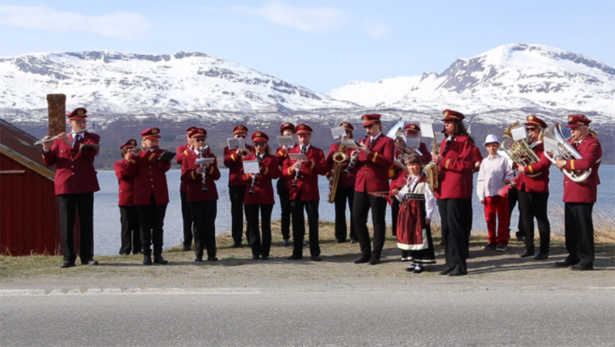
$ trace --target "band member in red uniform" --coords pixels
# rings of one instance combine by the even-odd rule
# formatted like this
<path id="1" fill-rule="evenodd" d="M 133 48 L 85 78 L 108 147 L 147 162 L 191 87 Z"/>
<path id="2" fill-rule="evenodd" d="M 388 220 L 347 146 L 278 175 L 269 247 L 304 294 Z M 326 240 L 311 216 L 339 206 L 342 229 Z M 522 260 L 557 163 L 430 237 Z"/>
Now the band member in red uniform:
<path id="1" fill-rule="evenodd" d="M 591 174 L 584 180 L 580 182 L 574 182 L 568 176 L 564 175 L 564 195 L 563 200 L 565 204 L 565 230 L 566 248 L 569 254 L 563 262 L 555 263 L 559 267 L 566 267 L 571 266 L 575 270 L 592 270 L 594 259 L 594 235 L 592 215 L 593 206 L 597 199 L 597 187 L 600 183 L 598 172 L 603 152 L 597 135 L 589 129 L 590 120 L 583 115 L 569 115 L 568 120 L 568 126 L 571 130 L 571 137 L 568 141 L 581 155 L 582 159 L 565 160 L 561 159 L 556 161 L 556 166 L 560 169 L 564 169 L 570 171 L 587 170 L 591 169 Z"/>
<path id="2" fill-rule="evenodd" d="M 224 148 L 224 164 L 229 170 L 229 183 L 228 183 L 231 206 L 231 229 L 234 242 L 232 247 L 241 247 L 243 232 L 244 198 L 246 186 L 243 177 L 243 158 L 253 152 L 253 148 L 246 144 L 245 149 L 229 149 L 228 146 Z M 248 132 L 248 128 L 241 124 L 234 127 L 233 132 L 233 137 L 246 139 Z"/>
<path id="3" fill-rule="evenodd" d="M 318 227 L 319 217 L 318 209 L 319 203 L 318 175 L 326 175 L 328 170 L 325 160 L 324 151 L 310 144 L 312 128 L 305 124 L 301 124 L 296 127 L 299 145 L 289 150 L 288 153 L 304 153 L 307 157 L 306 161 L 291 160 L 290 156 L 284 161 L 282 172 L 291 182 L 290 199 L 291 203 L 294 250 L 288 260 L 303 259 L 303 242 L 305 234 L 304 208 L 307 212 L 309 228 L 309 242 L 311 259 L 315 261 L 321 261 L 320 254 Z"/>
<path id="4" fill-rule="evenodd" d="M 281 231 L 283 239 L 283 244 L 287 246 L 291 244 L 289 240 L 290 236 L 291 214 L 289 195 L 292 181 L 281 175 L 276 184 L 277 193 L 280 199 L 281 219 Z M 288 156 L 288 150 L 291 149 L 284 146 L 282 146 L 276 149 L 276 156 L 280 171 L 284 162 Z M 295 126 L 291 123 L 284 123 L 280 129 L 280 136 L 289 136 L 294 138 L 295 132 Z"/>
<path id="5" fill-rule="evenodd" d="M 169 262 L 162 257 L 164 219 L 169 199 L 166 174 L 171 165 L 169 161 L 159 160 L 165 151 L 159 148 L 160 128 L 150 128 L 141 132 L 143 151 L 135 147 L 129 159 L 130 176 L 134 177 L 134 203 L 139 214 L 141 242 L 144 256 L 143 265 L 152 265 L 151 248 L 153 243 L 154 258 L 153 262 L 159 264 L 165 264 Z"/>
<path id="6" fill-rule="evenodd" d="M 67 116 L 72 130 L 72 134 L 60 133 L 55 141 L 43 143 L 43 161 L 46 166 L 56 165 L 56 171 L 54 185 L 60 213 L 61 241 L 64 258 L 61 267 L 66 268 L 75 266 L 76 254 L 74 248 L 74 229 L 76 213 L 76 209 L 78 213 L 80 230 L 80 239 L 79 256 L 83 265 L 98 265 L 97 261 L 93 259 L 93 216 L 94 192 L 100 191 L 94 164 L 94 160 L 99 150 L 98 146 L 100 139 L 99 135 L 85 131 L 87 123 L 87 112 L 85 108 L 77 108 Z M 43 140 L 47 139 L 51 136 L 45 136 Z"/>
<path id="7" fill-rule="evenodd" d="M 354 167 L 357 173 L 355 184 L 355 192 L 353 204 L 353 218 L 362 254 L 355 260 L 355 264 L 366 263 L 373 265 L 380 263 L 381 253 L 384 245 L 386 224 L 385 217 L 387 202 L 385 198 L 374 194 L 389 194 L 389 181 L 388 170 L 393 165 L 394 141 L 383 134 L 380 121 L 381 115 L 377 114 L 367 114 L 362 116 L 363 124 L 366 134 L 357 151 L 356 163 Z M 371 244 L 367 224 L 368 213 L 371 208 L 374 233 L 373 250 Z"/>
<path id="8" fill-rule="evenodd" d="M 257 131 L 251 136 L 255 152 L 245 157 L 244 160 L 257 160 L 260 167 L 260 174 L 245 174 L 243 179 L 247 182 L 247 187 L 244 201 L 246 213 L 248 221 L 248 238 L 252 251 L 252 260 L 268 260 L 270 251 L 272 238 L 271 229 L 271 216 L 274 203 L 274 195 L 271 180 L 279 177 L 281 172 L 275 155 L 271 154 L 271 150 L 268 145 L 269 137 L 261 131 Z M 260 234 L 259 221 L 259 211 L 260 209 L 262 228 L 262 243 Z"/>
<path id="9" fill-rule="evenodd" d="M 206 140 L 207 132 L 204 128 L 195 128 L 189 133 L 190 141 L 190 149 L 184 150 L 182 164 L 182 171 L 181 180 L 187 184 L 187 200 L 193 224 L 193 230 L 195 245 L 195 262 L 202 262 L 204 250 L 207 249 L 207 261 L 217 261 L 216 253 L 217 249 L 215 235 L 215 221 L 217 214 L 217 205 L 218 195 L 215 181 L 220 178 L 220 172 L 217 165 L 217 160 L 214 154 L 210 150 Z M 215 158 L 211 164 L 200 164 L 195 161 L 200 158 Z"/>
<path id="10" fill-rule="evenodd" d="M 352 218 L 352 209 L 354 194 L 354 188 L 356 175 L 354 170 L 346 171 L 353 151 L 352 149 L 348 148 L 343 152 L 346 156 L 346 160 L 342 162 L 334 201 L 335 211 L 335 237 L 337 243 L 342 243 L 347 241 L 346 207 L 347 201 L 350 212 L 351 225 L 350 226 L 350 237 L 353 242 L 358 241 Z M 339 143 L 333 143 L 330 147 L 326 160 L 329 170 L 327 174 L 327 178 L 332 179 L 332 174 L 336 164 L 333 159 L 334 155 L 339 151 Z M 354 139 L 353 132 L 354 128 L 349 122 L 343 122 L 339 125 L 344 127 L 346 132 L 345 139 Z"/>
<path id="11" fill-rule="evenodd" d="M 468 222 L 467 217 L 472 207 L 471 203 L 472 187 L 470 183 L 475 165 L 473 152 L 474 142 L 461 121 L 466 117 L 457 111 L 445 110 L 443 114 L 444 127 L 443 131 L 446 137 L 440 144 L 440 155 L 433 155 L 433 161 L 438 165 L 439 177 L 439 188 L 435 191 L 441 219 L 442 233 L 445 249 L 446 269 L 439 274 L 453 276 L 467 275 L 467 266 Z"/>
<path id="12" fill-rule="evenodd" d="M 391 187 L 392 207 L 392 232 L 393 236 L 397 236 L 397 219 L 400 206 L 399 200 L 395 198 Z M 404 127 L 404 134 L 406 138 L 417 138 L 420 134 L 420 127 L 416 124 L 410 123 Z M 429 150 L 424 142 L 421 141 L 417 149 L 421 152 L 420 156 L 423 163 L 430 163 L 432 157 Z M 393 167 L 395 173 L 392 181 L 396 180 L 403 175 L 404 171 L 395 164 Z M 401 262 L 411 260 L 408 251 L 402 249 L 401 254 Z M 401 151 L 397 155 L 401 156 Z"/>
<path id="13" fill-rule="evenodd" d="M 397 247 L 406 252 L 413 264 L 405 270 L 421 274 L 426 264 L 435 264 L 435 254 L 431 232 L 430 223 L 435 207 L 435 197 L 427 183 L 427 177 L 423 174 L 421 157 L 416 153 L 412 153 L 403 159 L 408 170 L 402 171 L 402 175 L 391 183 L 391 189 L 395 194 L 395 200 L 402 201 L 398 221 Z"/>
<path id="14" fill-rule="evenodd" d="M 543 131 L 546 127 L 546 123 L 534 115 L 529 115 L 525 124 L 528 134 L 528 143 L 540 160 L 539 162 L 526 167 L 516 164 L 516 167 L 519 173 L 515 185 L 518 192 L 519 205 L 523 222 L 523 228 L 525 232 L 525 251 L 519 256 L 526 257 L 535 255 L 534 246 L 534 216 L 537 220 L 540 237 L 540 252 L 535 256 L 534 260 L 543 260 L 548 258 L 550 239 L 550 224 L 547 211 L 549 192 L 549 170 L 551 163 L 543 154 L 544 150 L 542 139 Z"/>
<path id="15" fill-rule="evenodd" d="M 121 221 L 121 247 L 119 253 L 121 255 L 137 254 L 141 252 L 140 229 L 138 214 L 137 210 L 133 202 L 133 184 L 134 178 L 129 176 L 129 160 L 133 148 L 137 146 L 136 140 L 130 139 L 120 147 L 123 159 L 114 163 L 114 168 L 119 186 L 119 205 Z"/>
<path id="16" fill-rule="evenodd" d="M 180 190 L 181 206 L 183 226 L 183 233 L 184 237 L 183 246 L 183 251 L 190 251 L 191 249 L 193 238 L 193 234 L 192 230 L 193 226 L 193 222 L 190 215 L 190 212 L 187 201 L 187 185 L 184 181 L 180 181 Z M 190 137 L 189 139 L 190 132 L 196 128 L 195 126 L 191 126 L 186 129 L 186 133 L 187 143 L 177 147 L 175 161 L 181 166 L 185 150 L 191 150 L 190 141 Z"/>

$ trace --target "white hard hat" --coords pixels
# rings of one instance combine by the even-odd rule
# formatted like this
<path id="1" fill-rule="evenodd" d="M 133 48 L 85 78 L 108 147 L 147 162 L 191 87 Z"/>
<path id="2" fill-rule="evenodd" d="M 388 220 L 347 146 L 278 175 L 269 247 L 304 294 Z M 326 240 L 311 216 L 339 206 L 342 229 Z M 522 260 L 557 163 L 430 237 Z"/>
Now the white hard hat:
<path id="1" fill-rule="evenodd" d="M 489 143 L 498 143 L 499 145 L 499 140 L 496 135 L 490 134 L 488 134 L 486 138 L 484 143 L 485 145 Z"/>

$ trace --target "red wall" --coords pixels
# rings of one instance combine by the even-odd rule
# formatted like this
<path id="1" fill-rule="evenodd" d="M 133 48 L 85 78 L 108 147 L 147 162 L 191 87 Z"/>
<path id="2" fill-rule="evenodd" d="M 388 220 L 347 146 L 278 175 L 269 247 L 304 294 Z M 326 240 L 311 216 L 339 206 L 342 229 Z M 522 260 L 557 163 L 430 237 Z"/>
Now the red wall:
<path id="1" fill-rule="evenodd" d="M 0 174 L 0 253 L 6 255 L 61 254 L 60 245 L 59 220 L 57 200 L 54 190 L 54 182 L 4 155 L 0 154 L 0 171 L 17 170 L 25 170 L 24 174 Z"/>

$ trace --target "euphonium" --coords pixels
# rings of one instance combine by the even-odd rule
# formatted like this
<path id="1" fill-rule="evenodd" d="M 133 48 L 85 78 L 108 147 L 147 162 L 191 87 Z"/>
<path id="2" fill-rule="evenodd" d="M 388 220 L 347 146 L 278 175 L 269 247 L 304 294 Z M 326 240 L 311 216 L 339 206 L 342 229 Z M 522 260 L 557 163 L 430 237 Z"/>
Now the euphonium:
<path id="1" fill-rule="evenodd" d="M 408 174 L 408 170 L 405 164 L 405 161 L 409 155 L 415 152 L 415 148 L 409 147 L 407 146 L 402 137 L 397 137 L 394 141 L 395 145 L 394 154 L 394 163 L 400 168 Z"/>
<path id="2" fill-rule="evenodd" d="M 561 124 L 557 123 L 545 129 L 544 136 L 545 142 L 548 142 L 554 146 L 551 146 L 545 143 L 545 149 L 544 154 L 554 165 L 558 159 L 569 160 L 573 159 L 578 160 L 583 159 L 582 155 L 564 138 L 561 132 Z M 591 175 L 591 168 L 587 170 L 571 171 L 564 169 L 561 170 L 568 178 L 574 182 L 581 182 Z"/>
<path id="3" fill-rule="evenodd" d="M 528 144 L 525 139 L 514 141 L 512 134 L 512 129 L 520 125 L 516 122 L 505 129 L 502 135 L 504 139 L 501 144 L 502 149 L 510 158 L 513 162 L 521 166 L 527 167 L 540 161 L 540 159 Z M 529 177 L 536 177 L 542 173 L 530 174 L 526 173 L 525 175 Z"/>
<path id="4" fill-rule="evenodd" d="M 339 178 L 341 171 L 342 164 L 350 158 L 345 154 L 346 148 L 342 143 L 343 139 L 339 143 L 337 152 L 332 156 L 332 160 L 335 162 L 332 177 L 329 186 L 330 190 L 328 198 L 328 203 L 334 203 L 335 199 Z"/>

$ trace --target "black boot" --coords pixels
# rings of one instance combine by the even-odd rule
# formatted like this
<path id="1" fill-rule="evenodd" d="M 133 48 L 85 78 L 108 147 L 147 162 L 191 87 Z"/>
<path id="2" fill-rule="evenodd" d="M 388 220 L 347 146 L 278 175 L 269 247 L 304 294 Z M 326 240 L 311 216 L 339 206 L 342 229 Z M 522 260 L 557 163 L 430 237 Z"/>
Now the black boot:
<path id="1" fill-rule="evenodd" d="M 159 264 L 168 264 L 168 261 L 164 259 L 161 255 L 162 254 L 155 254 L 154 257 L 154 263 Z"/>
<path id="2" fill-rule="evenodd" d="M 143 250 L 143 256 L 144 256 L 143 260 L 143 264 L 146 265 L 152 265 L 151 251 L 145 250 Z"/>

